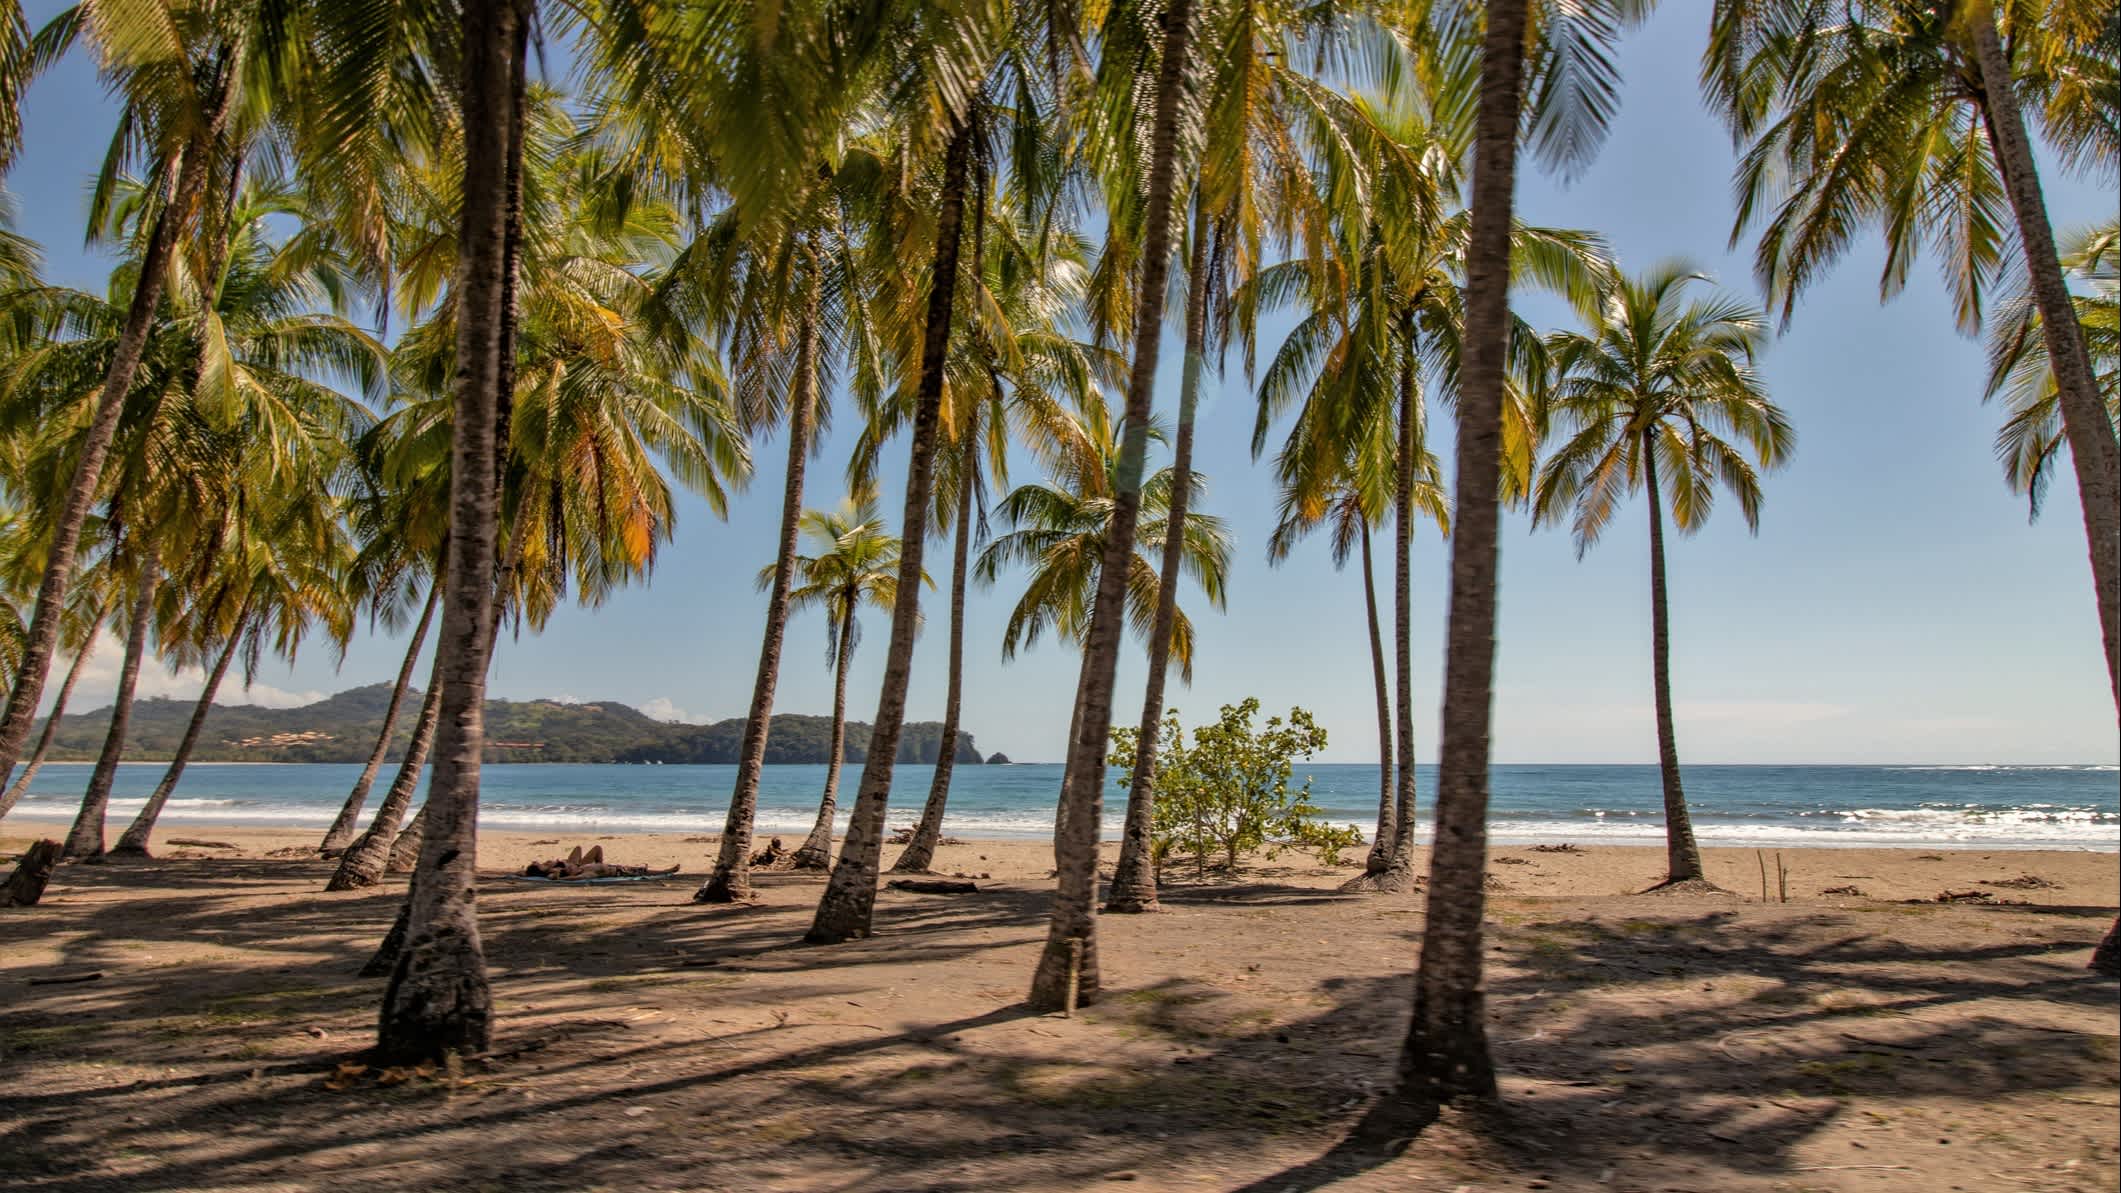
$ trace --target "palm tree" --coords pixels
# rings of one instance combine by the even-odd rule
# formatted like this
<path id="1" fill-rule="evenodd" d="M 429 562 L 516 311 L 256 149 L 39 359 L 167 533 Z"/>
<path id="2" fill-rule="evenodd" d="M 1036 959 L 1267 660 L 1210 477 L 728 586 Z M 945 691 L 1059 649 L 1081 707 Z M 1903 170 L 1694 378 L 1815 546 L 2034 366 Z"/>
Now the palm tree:
<path id="1" fill-rule="evenodd" d="M 791 860 L 797 868 L 823 870 L 829 863 L 845 729 L 846 680 L 851 659 L 860 639 L 858 611 L 862 605 L 888 610 L 895 606 L 900 579 L 898 565 L 902 551 L 899 539 L 887 533 L 873 493 L 857 493 L 834 512 L 806 511 L 799 521 L 800 530 L 819 546 L 818 554 L 795 556 L 793 569 L 798 585 L 789 595 L 791 610 L 819 606 L 828 615 L 827 662 L 834 672 L 834 698 L 827 775 L 816 821 L 807 839 Z M 759 575 L 762 586 L 773 582 L 775 567 L 770 566 Z"/>
<path id="2" fill-rule="evenodd" d="M 2062 426 L 2059 392 L 2039 328 L 2041 316 L 2027 285 L 2013 295 L 1989 327 L 1989 399 L 2003 394 L 2008 415 L 1995 441 L 2010 489 L 2027 497 L 2030 517 L 2037 518 L 2057 457 L 2069 445 Z M 2121 226 L 2111 221 L 2073 236 L 2063 250 L 2062 263 L 2078 284 L 2079 294 L 2073 299 L 2081 329 L 2097 369 L 2096 379 L 2106 399 L 2109 421 L 2121 425 Z"/>
<path id="3" fill-rule="evenodd" d="M 186 619 L 194 624 L 186 644 L 204 653 L 219 646 L 192 714 L 163 777 L 111 852 L 145 857 L 156 820 L 183 775 L 228 668 L 239 652 L 246 656 L 246 675 L 254 674 L 257 659 L 267 648 L 292 661 L 310 630 L 321 625 L 342 651 L 353 630 L 354 607 L 344 596 L 343 578 L 351 555 L 337 503 L 317 480 L 314 460 L 309 467 L 290 467 L 273 479 L 292 482 L 308 476 L 311 485 L 292 485 L 287 492 L 244 493 L 230 508 L 244 511 L 221 554 L 235 563 L 194 597 Z"/>
<path id="4" fill-rule="evenodd" d="M 2121 457 L 2054 243 L 2019 96 L 2046 96 L 2044 128 L 2067 160 L 2110 163 L 2117 146 L 2111 107 L 2111 6 L 2083 0 L 1999 7 L 1987 0 L 1940 4 L 1919 0 L 1719 0 L 1703 69 L 1703 84 L 1744 150 L 1737 179 L 1740 200 L 1733 238 L 1765 214 L 1756 260 L 1763 281 L 1787 322 L 1797 295 L 1839 257 L 1865 223 L 1878 222 L 1888 241 L 1881 296 L 1896 292 L 1924 243 L 1939 245 L 1962 331 L 1978 330 L 1986 290 L 2004 259 L 2003 199 L 2008 201 L 2057 388 L 2061 419 L 2079 489 L 2110 681 L 2121 716 Z M 2008 46 L 1998 31 L 1999 15 L 2008 19 Z"/>
<path id="5" fill-rule="evenodd" d="M 1610 50 L 1619 30 L 1646 14 L 1647 6 L 1618 0 L 1576 5 L 1544 0 L 1487 0 L 1479 40 L 1479 83 L 1465 264 L 1464 344 L 1457 388 L 1457 436 L 1450 589 L 1435 824 L 1428 888 L 1428 909 L 1407 1040 L 1399 1061 L 1400 1087 L 1382 1109 L 1386 1120 L 1463 1095 L 1491 1099 L 1497 1090 L 1486 1034 L 1482 949 L 1489 753 L 1503 471 L 1503 410 L 1512 333 L 1508 291 L 1512 276 L 1512 217 L 1519 131 L 1530 108 L 1533 143 L 1542 156 L 1567 168 L 1581 167 L 1594 152 L 1615 104 Z M 1462 26 L 1439 31 L 1441 45 L 1461 44 L 1475 32 Z"/>
<path id="6" fill-rule="evenodd" d="M 15 678 L 0 723 L 0 775 L 10 774 L 29 735 L 55 648 L 82 532 L 98 493 L 102 470 L 138 370 L 179 245 L 194 237 L 204 246 L 215 244 L 206 197 L 230 154 L 227 133 L 232 113 L 243 105 L 242 81 L 254 75 L 245 69 L 258 28 L 225 27 L 215 20 L 177 21 L 157 3 L 133 8 L 90 2 L 65 11 L 40 39 L 52 56 L 64 51 L 83 30 L 96 40 L 106 79 L 126 97 L 126 107 L 92 206 L 90 229 L 103 229 L 120 167 L 136 160 L 149 167 L 145 197 L 152 209 L 134 222 L 138 265 L 124 320 L 59 510 Z M 18 81 L 20 52 L 7 52 L 0 84 Z M 169 36 L 136 36 L 142 22 L 162 28 Z"/>
<path id="7" fill-rule="evenodd" d="M 812 943 L 835 943 L 868 934 L 880 866 L 884 813 L 903 724 L 914 642 L 919 620 L 918 597 L 941 416 L 941 402 L 958 286 L 960 250 L 976 123 L 970 110 L 955 110 L 937 191 L 933 255 L 912 407 L 913 415 L 901 552 L 883 682 L 856 801 L 841 855 L 804 939 Z"/>
<path id="8" fill-rule="evenodd" d="M 490 1039 L 492 1011 L 472 890 L 476 877 L 476 816 L 486 674 L 493 640 L 501 452 L 499 419 L 502 399 L 513 391 L 513 295 L 520 217 L 527 42 L 534 13 L 534 0 L 464 0 L 461 11 L 461 107 L 464 138 L 460 210 L 462 250 L 452 291 L 456 331 L 449 543 L 435 665 L 435 765 L 426 806 L 427 826 L 407 908 L 406 935 L 383 998 L 376 1054 L 390 1062 L 426 1061 L 485 1050 Z"/>
<path id="9" fill-rule="evenodd" d="M 1353 889 L 1404 893 L 1416 889 L 1413 854 L 1416 795 L 1412 654 L 1412 545 L 1415 521 L 1437 469 L 1428 441 L 1428 395 L 1452 397 L 1465 351 L 1468 214 L 1458 208 L 1462 159 L 1470 137 L 1466 81 L 1446 73 L 1428 91 L 1317 98 L 1311 118 L 1325 164 L 1319 182 L 1327 235 L 1308 255 L 1263 269 L 1240 299 L 1250 306 L 1296 305 L 1302 315 L 1261 376 L 1253 449 L 1260 452 L 1278 415 L 1293 406 L 1297 413 L 1275 465 L 1283 490 L 1318 517 L 1353 465 L 1364 485 L 1372 468 L 1391 494 L 1394 576 L 1393 833 L 1379 844 L 1382 866 L 1351 883 Z M 1588 309 L 1607 267 L 1600 239 L 1588 233 L 1517 225 L 1511 229 L 1514 272 Z M 1533 394 L 1544 367 L 1540 339 L 1529 325 L 1512 315 L 1501 435 L 1503 495 L 1514 500 L 1528 490 L 1538 426 Z"/>
<path id="10" fill-rule="evenodd" d="M 1663 499 L 1670 497 L 1673 525 L 1686 534 L 1705 524 L 1719 483 L 1736 497 L 1749 528 L 1756 531 L 1761 500 L 1758 475 L 1783 463 L 1795 438 L 1781 410 L 1769 401 L 1752 364 L 1766 336 L 1765 315 L 1755 306 L 1727 297 L 1689 299 L 1688 287 L 1707 278 L 1684 263 L 1673 263 L 1638 277 L 1617 279 L 1605 316 L 1588 332 L 1558 332 L 1549 343 L 1555 374 L 1549 412 L 1563 440 L 1541 469 L 1533 506 L 1535 526 L 1570 513 L 1579 557 L 1596 541 L 1623 497 L 1638 490 L 1645 494 L 1649 517 L 1653 673 L 1656 721 L 1668 844 L 1668 874 L 1662 886 L 1707 885 L 1681 784 L 1671 701 Z"/>
<path id="11" fill-rule="evenodd" d="M 996 507 L 995 516 L 1007 529 L 982 550 L 971 574 L 983 586 L 994 586 L 1007 568 L 1022 567 L 1029 573 L 1005 626 L 1002 649 L 1006 661 L 1048 633 L 1083 650 L 1118 516 L 1118 490 L 1125 443 L 1099 404 L 1086 410 L 1079 437 L 1089 451 L 1050 482 L 1018 485 Z M 1166 581 L 1155 562 L 1162 557 L 1174 529 L 1170 511 L 1175 504 L 1176 468 L 1156 470 L 1143 482 L 1136 544 L 1125 563 L 1123 583 L 1127 622 L 1145 642 L 1153 628 Z M 1231 542 L 1220 519 L 1197 512 L 1187 520 L 1180 549 L 1181 571 L 1192 575 L 1213 608 L 1224 607 Z M 1190 679 L 1195 634 L 1190 619 L 1177 610 L 1171 636 L 1172 655 L 1185 678 Z M 1203 478 L 1194 472 L 1191 483 L 1200 487 Z"/>
<path id="12" fill-rule="evenodd" d="M 1330 556 L 1335 569 L 1343 569 L 1351 555 L 1359 555 L 1379 728 L 1380 758 L 1380 801 L 1378 826 L 1367 855 L 1364 874 L 1343 885 L 1342 890 L 1380 890 L 1396 856 L 1411 849 L 1411 832 L 1401 834 L 1396 775 L 1394 711 L 1378 609 L 1371 538 L 1374 526 L 1391 512 L 1396 486 L 1385 483 L 1396 476 L 1396 433 L 1389 420 L 1376 420 L 1376 432 L 1352 447 L 1341 477 L 1321 493 L 1308 484 L 1283 487 L 1279 517 L 1268 543 L 1268 560 L 1277 565 L 1286 561 L 1298 540 L 1322 526 L 1330 531 Z M 1410 494 L 1412 506 L 1449 534 L 1448 501 L 1432 454 L 1425 459 Z"/>
<path id="13" fill-rule="evenodd" d="M 1081 233 L 1056 226 L 1060 211 L 1034 209 L 1038 196 L 997 189 L 982 196 L 971 279 L 977 284 L 966 311 L 945 393 L 946 408 L 935 508 L 936 531 L 953 539 L 948 677 L 941 740 L 928 796 L 909 842 L 892 865 L 893 872 L 927 872 L 938 847 L 955 765 L 963 698 L 964 618 L 974 538 L 984 538 L 989 486 L 1007 484 L 1011 443 L 1019 443 L 1034 457 L 1071 476 L 1101 470 L 1100 460 L 1075 412 L 1102 402 L 1094 395 L 1097 381 L 1118 375 L 1116 355 L 1072 338 L 1063 324 L 1084 292 L 1088 246 Z"/>
<path id="14" fill-rule="evenodd" d="M 1180 123 L 1187 81 L 1192 75 L 1193 6 L 1191 0 L 1170 0 L 1162 15 L 1160 41 L 1140 40 L 1138 59 L 1106 54 L 1100 61 L 1132 79 L 1147 74 L 1146 64 L 1154 61 L 1154 95 L 1139 243 L 1139 282 L 1132 338 L 1133 352 L 1121 423 L 1121 445 L 1114 477 L 1112 516 L 1084 637 L 1085 649 L 1055 833 L 1057 884 L 1046 943 L 1033 975 L 1027 1003 L 1035 1011 L 1050 1011 L 1072 1002 L 1093 1003 L 1101 987 L 1095 927 L 1098 841 L 1116 669 L 1132 554 L 1143 501 L 1143 479 L 1173 237 L 1170 224 L 1179 193 Z M 1117 5 L 1114 17 L 1133 16 Z"/>

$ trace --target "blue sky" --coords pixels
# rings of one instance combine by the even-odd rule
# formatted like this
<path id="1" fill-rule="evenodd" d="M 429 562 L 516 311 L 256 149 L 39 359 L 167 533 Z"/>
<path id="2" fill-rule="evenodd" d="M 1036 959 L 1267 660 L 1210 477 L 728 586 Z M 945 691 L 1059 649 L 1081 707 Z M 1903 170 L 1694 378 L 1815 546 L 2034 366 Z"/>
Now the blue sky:
<path id="1" fill-rule="evenodd" d="M 1762 362 L 1766 382 L 1799 431 L 1793 464 L 1771 477 L 1758 538 L 1726 506 L 1699 535 L 1670 543 L 1674 679 L 1681 758 L 1694 762 L 2115 762 L 2118 748 L 2073 484 L 2059 483 L 2038 524 L 2005 489 L 1990 448 L 1999 413 L 1981 404 L 1981 346 L 1957 335 L 1935 270 L 1924 268 L 1890 305 L 1877 302 L 1878 251 L 1867 242 L 1810 294 Z M 651 580 L 592 611 L 562 611 L 541 635 L 501 643 L 490 680 L 496 696 L 616 699 L 688 721 L 744 715 L 764 609 L 750 579 L 773 552 L 781 447 L 757 444 L 758 479 L 722 522 L 691 498 Z M 1190 721 L 1210 717 L 1216 705 L 1256 694 L 1271 711 L 1300 703 L 1330 730 L 1329 761 L 1375 759 L 1375 719 L 1358 579 L 1334 571 L 1320 542 L 1275 569 L 1263 561 L 1275 501 L 1268 473 L 1249 459 L 1252 399 L 1236 361 L 1206 394 L 1198 459 L 1210 482 L 1207 508 L 1229 520 L 1238 545 L 1226 614 L 1191 605 L 1200 640 L 1194 684 L 1169 694 Z M 1505 762 L 1652 762 L 1645 512 L 1633 504 L 1581 562 L 1564 532 L 1530 532 L 1523 514 L 1506 517 L 1494 757 Z M 1624 45 L 1624 108 L 1599 161 L 1572 186 L 1527 170 L 1518 197 L 1524 219 L 1603 232 L 1630 270 L 1685 256 L 1740 294 L 1755 295 L 1748 243 L 1728 252 L 1731 145 L 1700 102 L 1694 79 L 1706 25 L 1696 5 L 1672 4 Z M 109 262 L 81 250 L 87 184 L 111 133 L 112 110 L 85 61 L 72 59 L 39 83 L 26 105 L 27 147 L 9 179 L 21 230 L 44 243 L 53 280 L 100 290 Z M 1007 581 L 970 602 L 966 722 L 983 749 L 1030 761 L 1059 758 L 1076 675 L 1070 656 L 1049 642 L 1003 665 L 998 644 L 1015 588 Z M 363 635 L 338 666 L 326 649 L 263 670 L 250 698 L 278 704 L 394 677 L 403 641 Z M 1415 553 L 1418 753 L 1432 759 L 1444 622 L 1445 550 L 1425 525 Z M 792 625 L 780 685 L 780 710 L 825 713 L 832 697 L 819 617 Z M 2046 193 L 2058 228 L 2113 215 L 2113 191 L 2048 170 Z M 916 719 L 940 717 L 946 640 L 937 604 L 920 645 L 910 706 Z M 882 669 L 882 617 L 852 667 L 850 715 L 872 712 Z M 811 475 L 809 505 L 836 504 L 851 434 L 847 418 Z M 101 650 L 76 707 L 107 699 L 117 651 Z M 1132 649 L 1119 674 L 1125 721 L 1138 709 L 1144 669 Z M 154 671 L 144 691 L 196 694 L 197 675 Z M 1175 403 L 1177 353 L 1167 348 L 1160 408 Z M 948 548 L 934 546 L 929 570 L 943 581 Z M 901 483 L 903 443 L 884 490 Z M 1262 344 L 1278 344 L 1284 321 L 1265 328 Z M 31 3 L 33 22 L 55 6 Z"/>

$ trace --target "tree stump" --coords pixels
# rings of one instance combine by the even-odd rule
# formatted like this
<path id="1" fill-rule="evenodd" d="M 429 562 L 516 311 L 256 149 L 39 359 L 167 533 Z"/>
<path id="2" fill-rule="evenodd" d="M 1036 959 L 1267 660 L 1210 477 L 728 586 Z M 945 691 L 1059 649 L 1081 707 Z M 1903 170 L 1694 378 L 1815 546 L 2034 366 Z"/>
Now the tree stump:
<path id="1" fill-rule="evenodd" d="M 14 871 L 0 888 L 0 907 L 35 905 L 39 902 L 56 866 L 61 850 L 59 841 L 46 839 L 37 841 L 21 856 Z"/>

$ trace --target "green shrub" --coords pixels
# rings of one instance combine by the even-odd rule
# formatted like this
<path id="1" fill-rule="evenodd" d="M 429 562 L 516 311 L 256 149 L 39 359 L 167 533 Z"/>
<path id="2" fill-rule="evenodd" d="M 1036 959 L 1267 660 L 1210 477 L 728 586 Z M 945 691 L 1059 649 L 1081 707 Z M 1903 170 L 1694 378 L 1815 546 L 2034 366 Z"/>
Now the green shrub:
<path id="1" fill-rule="evenodd" d="M 1260 701 L 1249 697 L 1238 705 L 1222 705 L 1219 721 L 1193 730 L 1190 740 L 1171 709 L 1159 734 L 1154 787 L 1153 856 L 1158 868 L 1173 850 L 1194 856 L 1197 875 L 1204 877 L 1210 852 L 1220 852 L 1226 867 L 1234 868 L 1241 855 L 1257 851 L 1272 859 L 1285 846 L 1315 847 L 1327 864 L 1338 864 L 1340 850 L 1362 842 L 1359 831 L 1325 823 L 1309 800 L 1311 780 L 1307 777 L 1299 789 L 1290 787 L 1294 764 L 1325 747 L 1326 733 L 1306 710 L 1293 707 L 1287 719 L 1271 716 L 1257 732 L 1252 725 Z M 1114 728 L 1110 762 L 1117 770 L 1121 791 L 1131 786 L 1138 730 Z"/>

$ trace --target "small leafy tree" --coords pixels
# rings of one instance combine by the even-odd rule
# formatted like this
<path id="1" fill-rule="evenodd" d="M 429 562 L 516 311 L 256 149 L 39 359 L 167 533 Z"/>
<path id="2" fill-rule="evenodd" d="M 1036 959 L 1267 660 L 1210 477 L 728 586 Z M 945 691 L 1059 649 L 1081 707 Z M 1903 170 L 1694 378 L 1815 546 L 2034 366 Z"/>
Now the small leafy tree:
<path id="1" fill-rule="evenodd" d="M 1326 733 L 1306 710 L 1293 707 L 1287 719 L 1270 716 L 1261 730 L 1253 729 L 1260 701 L 1249 697 L 1239 704 L 1222 706 L 1218 722 L 1195 729 L 1190 745 L 1173 709 L 1167 715 L 1158 739 L 1152 844 L 1157 867 L 1174 848 L 1193 854 L 1198 876 L 1205 877 L 1207 856 L 1219 849 L 1226 867 L 1234 868 L 1240 855 L 1260 850 L 1270 859 L 1290 846 L 1316 848 L 1326 864 L 1338 864 L 1340 850 L 1362 842 L 1358 830 L 1322 822 L 1320 809 L 1309 802 L 1311 779 L 1291 789 L 1294 762 L 1312 755 L 1326 744 Z M 1139 733 L 1133 728 L 1115 727 L 1111 760 L 1121 789 L 1130 787 Z"/>

